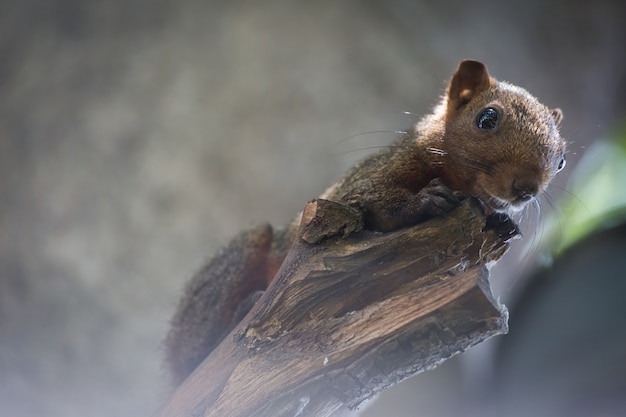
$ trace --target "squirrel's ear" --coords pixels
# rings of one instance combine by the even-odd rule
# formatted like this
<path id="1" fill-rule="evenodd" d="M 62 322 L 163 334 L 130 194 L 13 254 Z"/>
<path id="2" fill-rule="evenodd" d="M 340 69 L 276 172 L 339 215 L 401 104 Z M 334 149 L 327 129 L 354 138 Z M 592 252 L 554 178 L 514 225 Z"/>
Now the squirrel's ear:
<path id="1" fill-rule="evenodd" d="M 555 109 L 551 109 L 550 112 L 552 116 L 557 127 L 560 126 L 561 123 L 563 119 L 564 118 L 563 113 L 560 108 L 553 108 Z"/>
<path id="2" fill-rule="evenodd" d="M 490 78 L 486 67 L 482 62 L 471 60 L 463 60 L 460 63 L 447 89 L 448 101 L 448 110 L 457 110 L 471 101 L 471 99 L 481 92 L 490 87 Z"/>

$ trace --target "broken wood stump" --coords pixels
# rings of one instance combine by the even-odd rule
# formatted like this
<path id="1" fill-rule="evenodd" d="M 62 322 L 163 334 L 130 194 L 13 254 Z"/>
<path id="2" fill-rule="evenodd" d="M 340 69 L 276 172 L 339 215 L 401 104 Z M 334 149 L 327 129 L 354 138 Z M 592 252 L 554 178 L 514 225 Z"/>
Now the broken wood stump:
<path id="1" fill-rule="evenodd" d="M 344 205 L 324 200 L 315 200 L 307 204 L 296 240 L 272 283 L 245 318 L 176 390 L 157 415 L 161 417 L 227 417 L 336 416 L 357 407 L 389 386 L 430 368 L 488 338 L 507 331 L 507 310 L 495 300 L 490 290 L 488 266 L 504 254 L 509 246 L 491 229 L 485 230 L 486 219 L 479 202 L 469 198 L 447 216 L 389 233 L 361 230 L 359 213 Z"/>

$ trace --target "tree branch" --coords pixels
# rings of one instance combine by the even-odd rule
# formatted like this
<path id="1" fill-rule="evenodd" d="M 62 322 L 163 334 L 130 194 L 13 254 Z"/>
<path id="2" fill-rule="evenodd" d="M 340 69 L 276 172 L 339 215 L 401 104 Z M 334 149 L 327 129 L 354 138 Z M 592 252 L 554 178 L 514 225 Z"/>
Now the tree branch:
<path id="1" fill-rule="evenodd" d="M 224 417 L 331 416 L 356 407 L 382 390 L 413 375 L 436 366 L 445 360 L 490 337 L 507 331 L 507 310 L 493 299 L 489 286 L 487 264 L 500 258 L 509 246 L 492 230 L 484 231 L 485 217 L 478 202 L 469 198 L 445 218 L 439 218 L 408 228 L 384 234 L 360 230 L 360 215 L 345 205 L 317 199 L 306 206 L 297 239 L 272 284 L 241 323 L 176 391 L 160 412 L 161 417 L 185 416 Z"/>

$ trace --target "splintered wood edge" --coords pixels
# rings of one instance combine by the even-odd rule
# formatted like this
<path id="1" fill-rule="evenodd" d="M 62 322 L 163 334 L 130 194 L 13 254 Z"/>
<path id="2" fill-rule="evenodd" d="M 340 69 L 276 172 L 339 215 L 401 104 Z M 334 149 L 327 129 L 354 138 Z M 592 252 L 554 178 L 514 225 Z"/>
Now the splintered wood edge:
<path id="1" fill-rule="evenodd" d="M 317 244 L 330 237 L 339 236 L 346 237 L 363 229 L 363 224 L 362 213 L 358 210 L 345 204 L 328 200 L 318 199 L 307 203 L 303 211 L 298 234 L 299 238 L 310 244 Z"/>
<path id="2" fill-rule="evenodd" d="M 315 216 L 317 212 L 318 205 L 317 200 L 312 200 L 307 203 L 302 213 L 301 220 L 301 224 L 300 222 L 301 227 L 305 227 L 309 225 Z"/>
<path id="3" fill-rule="evenodd" d="M 291 416 L 300 409 L 315 415 L 327 415 L 343 405 L 354 408 L 387 387 L 421 371 L 432 368 L 452 356 L 487 338 L 507 331 L 507 311 L 493 298 L 488 281 L 487 262 L 492 263 L 503 255 L 508 246 L 491 231 L 483 232 L 484 215 L 476 203 L 468 200 L 447 216 L 401 231 L 396 235 L 349 231 L 354 226 L 360 224 L 360 218 L 351 218 L 351 211 L 321 199 L 308 203 L 304 210 L 298 239 L 273 282 L 260 300 L 242 322 L 177 390 L 159 416 L 231 416 L 235 417 L 266 416 Z M 426 286 L 403 284 L 406 290 L 352 312 L 316 322 L 304 314 L 301 322 L 293 321 L 294 328 L 284 328 L 281 295 L 295 285 L 314 278 L 313 271 L 326 268 L 323 261 L 333 254 L 367 253 L 370 243 L 378 241 L 391 244 L 390 250 L 402 250 L 392 245 L 403 235 L 436 232 L 455 241 L 462 237 L 449 235 L 454 228 L 446 228 L 446 223 L 462 227 L 461 235 L 471 235 L 467 244 L 472 250 L 472 259 L 461 256 L 454 268 L 433 273 Z M 318 243 L 312 244 L 302 237 L 307 227 L 320 230 L 309 230 Z M 437 283 L 463 286 L 456 290 L 438 290 Z M 322 288 L 315 295 L 321 303 L 326 299 Z M 436 256 L 458 256 L 453 251 Z M 407 319 L 395 320 L 398 312 Z M 416 314 L 415 321 L 407 318 L 412 312 Z M 290 308 L 300 308 L 301 304 L 295 303 Z M 415 276 L 416 282 L 424 276 Z"/>

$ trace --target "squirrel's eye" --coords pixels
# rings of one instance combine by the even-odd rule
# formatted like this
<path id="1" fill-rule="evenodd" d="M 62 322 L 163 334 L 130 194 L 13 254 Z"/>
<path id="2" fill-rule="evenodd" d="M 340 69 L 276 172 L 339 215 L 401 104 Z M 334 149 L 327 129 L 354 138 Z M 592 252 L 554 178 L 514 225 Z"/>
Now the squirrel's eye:
<path id="1" fill-rule="evenodd" d="M 562 170 L 565 167 L 566 163 L 566 158 L 563 156 L 561 159 L 557 168 L 557 172 Z"/>
<path id="2" fill-rule="evenodd" d="M 476 125 L 479 129 L 489 131 L 493 131 L 496 129 L 499 118 L 498 110 L 492 107 L 487 107 L 481 111 L 478 115 L 476 119 Z"/>

